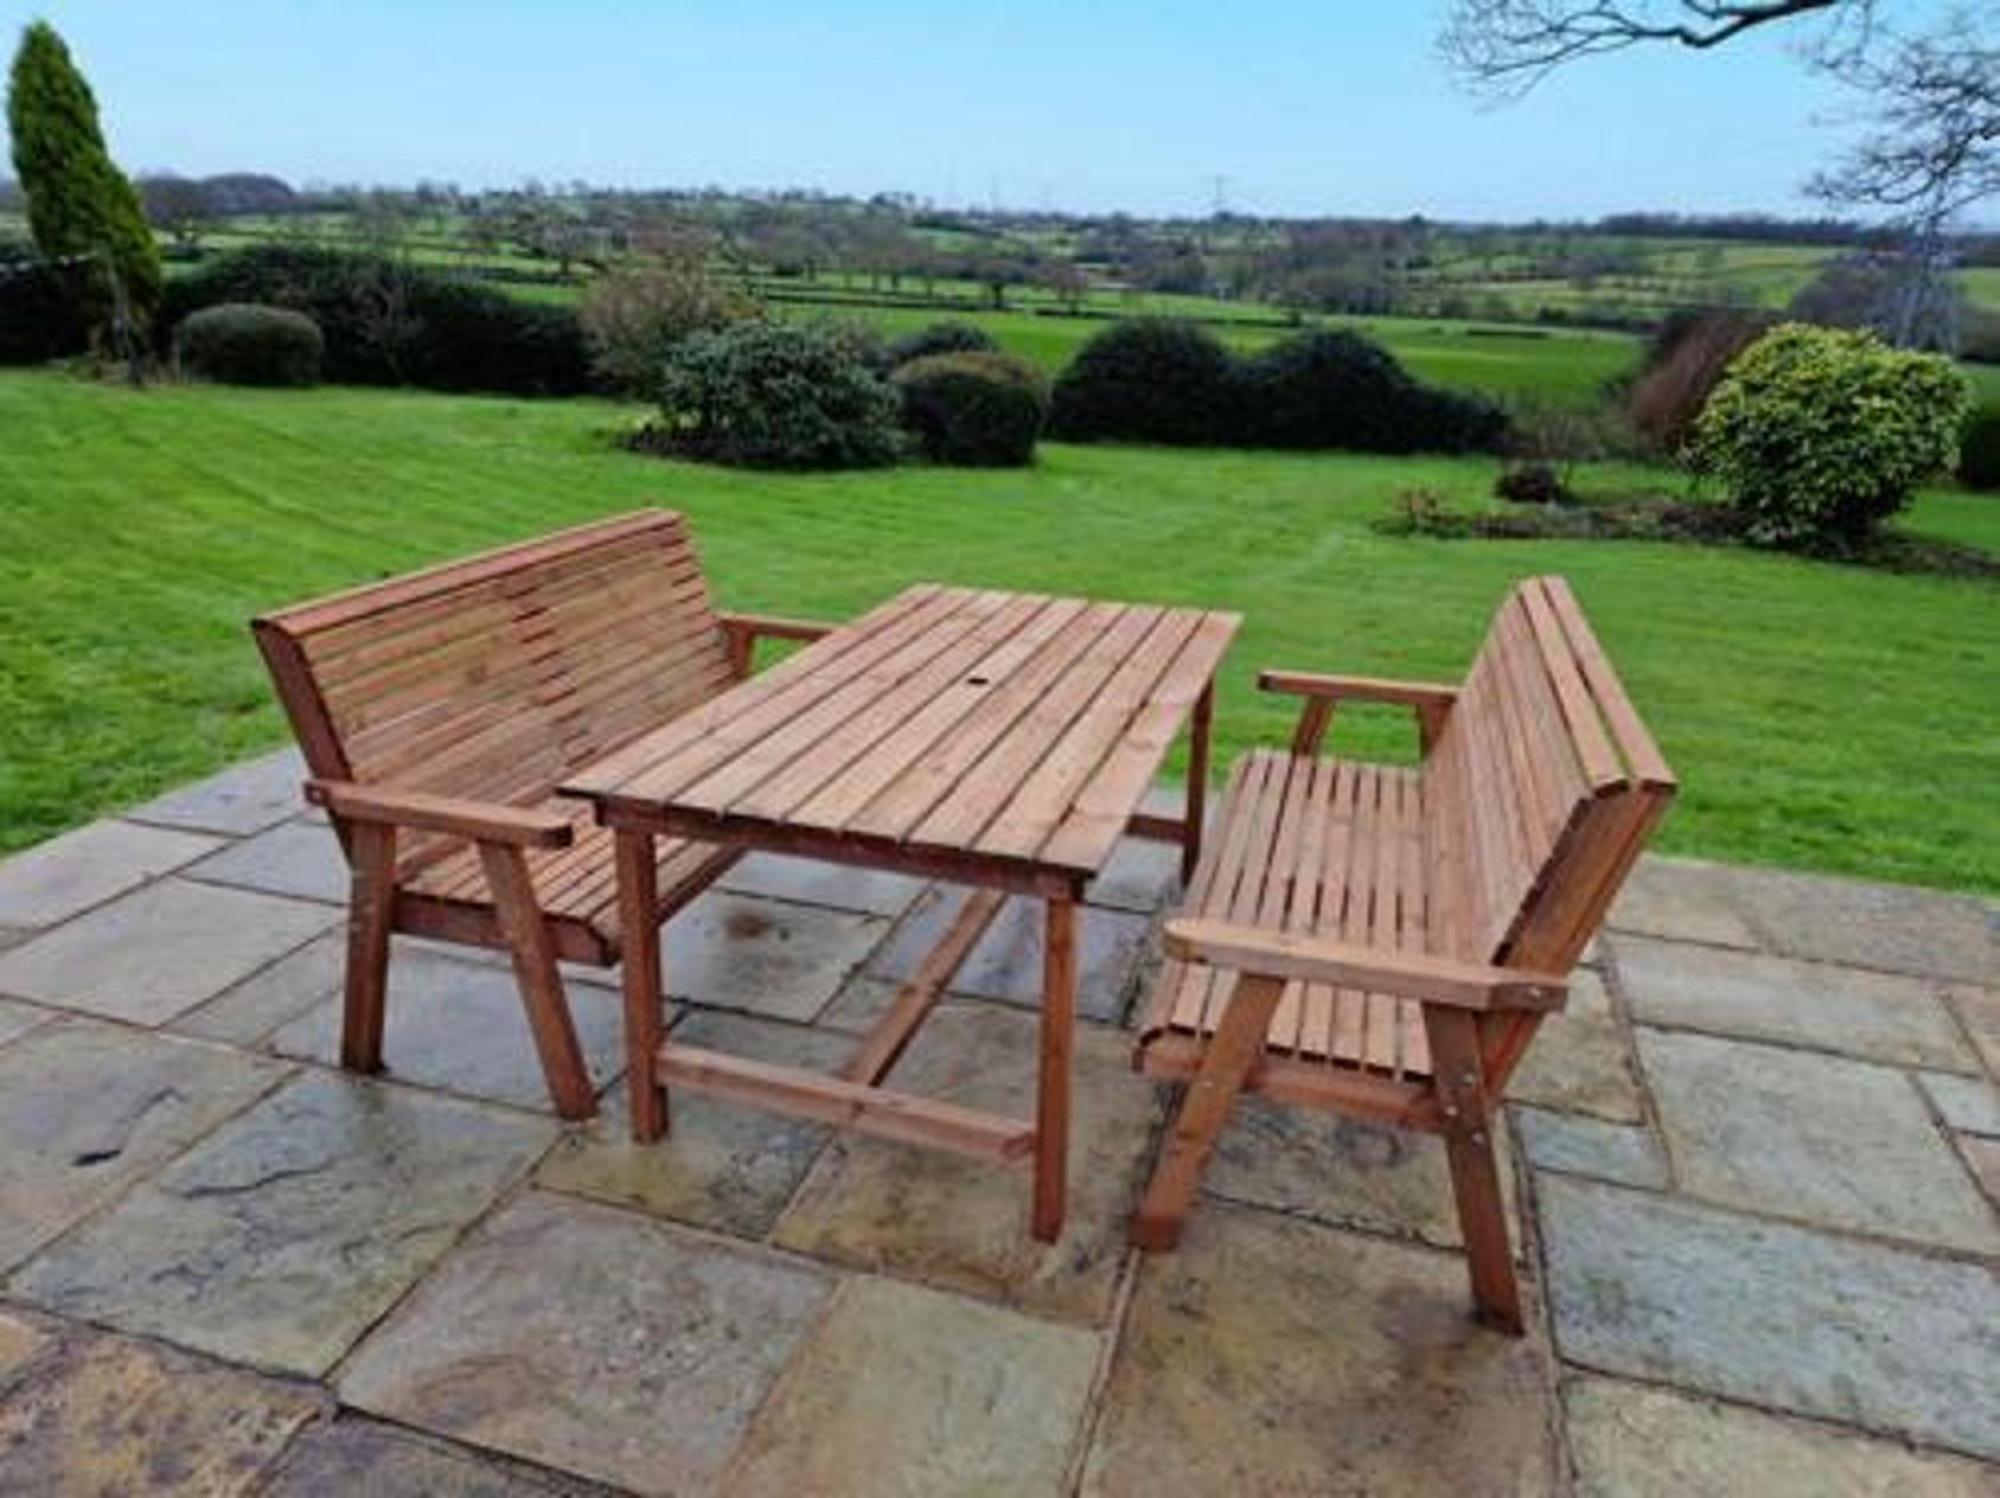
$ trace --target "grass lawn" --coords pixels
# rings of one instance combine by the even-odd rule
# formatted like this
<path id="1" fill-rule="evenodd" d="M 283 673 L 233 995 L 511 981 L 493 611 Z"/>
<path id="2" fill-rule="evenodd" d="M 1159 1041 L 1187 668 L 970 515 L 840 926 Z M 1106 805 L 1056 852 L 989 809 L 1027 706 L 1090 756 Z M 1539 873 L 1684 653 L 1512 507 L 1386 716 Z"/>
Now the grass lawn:
<path id="1" fill-rule="evenodd" d="M 599 402 L 528 402 L 372 391 L 254 392 L 195 387 L 134 392 L 37 373 L 0 378 L 0 847 L 17 847 L 286 738 L 243 622 L 255 610 L 469 549 L 654 500 L 689 511 L 723 599 L 732 606 L 841 618 L 921 578 L 1238 607 L 1249 617 L 1224 683 L 1218 734 L 1224 752 L 1286 732 L 1291 708 L 1252 690 L 1258 664 L 1449 678 L 1460 671 L 1509 581 L 1539 569 L 1570 575 L 1687 786 L 1661 840 L 1669 850 L 2000 892 L 2000 590 L 1974 582 L 1895 576 L 1741 551 L 1633 544 L 1457 542 L 1388 538 L 1369 528 L 1399 490 L 1421 483 L 1468 502 L 1491 484 L 1491 464 L 1478 462 L 1050 446 L 1034 470 L 1000 474 L 915 468 L 859 475 L 776 477 L 662 463 L 609 449 L 605 437 L 631 414 Z M 1920 501 L 1912 525 L 2000 551 L 2000 501 L 1937 493 Z M 1370 752 L 1407 753 L 1407 731 L 1387 715 L 1347 721 L 1341 742 Z"/>

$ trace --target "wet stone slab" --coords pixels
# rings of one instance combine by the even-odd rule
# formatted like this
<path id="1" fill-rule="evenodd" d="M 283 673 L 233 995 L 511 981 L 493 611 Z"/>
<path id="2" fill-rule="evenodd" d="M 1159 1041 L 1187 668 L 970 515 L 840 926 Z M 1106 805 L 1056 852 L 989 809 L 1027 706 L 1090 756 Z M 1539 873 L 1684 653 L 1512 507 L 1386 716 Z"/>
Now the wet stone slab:
<path id="1" fill-rule="evenodd" d="M 1740 868 L 1730 870 L 1730 880 L 1745 916 L 1771 937 L 1773 947 L 1783 955 L 1969 982 L 1989 982 L 2000 966 L 2000 911 L 1975 897 L 1781 871 Z"/>
<path id="2" fill-rule="evenodd" d="M 161 1025 L 301 945 L 340 920 L 337 910 L 275 897 L 168 878 L 105 905 L 0 956 L 0 993 L 143 1025 Z"/>
<path id="3" fill-rule="evenodd" d="M 950 1154 L 861 1138 L 838 1138 L 828 1146 L 776 1228 L 774 1242 L 815 1256 L 1001 1300 L 1053 1318 L 1101 1324 L 1108 1315 L 1129 1216 L 1149 1163 L 1162 1108 L 1153 1084 L 1131 1073 L 1125 1036 L 1085 1025 L 1077 1031 L 1067 1223 L 1057 1244 L 1042 1245 L 1028 1235 L 1029 1175 Z M 898 1089 L 1023 1119 L 1033 1116 L 1037 1024 L 1034 1017 L 1002 1006 L 956 1001 L 939 1006 L 888 1078 Z"/>
<path id="4" fill-rule="evenodd" d="M 1611 1379 L 1581 1377 L 1568 1381 L 1563 1392 L 1578 1498 L 1685 1498 L 1689 1495 L 1755 1494 L 1759 1498 L 1828 1498 L 1832 1495 L 1885 1498 L 1920 1494 L 1930 1498 L 1987 1498 L 2000 1489 L 2000 1470 L 1967 1459 L 1912 1450 L 1899 1442 L 1869 1438 L 1811 1423 Z"/>
<path id="5" fill-rule="evenodd" d="M 743 857 L 717 881 L 719 889 L 892 918 L 902 913 L 924 888 L 924 881 L 907 875 L 780 854 L 756 852 Z"/>
<path id="6" fill-rule="evenodd" d="M 189 869 L 189 877 L 220 884 L 324 902 L 346 903 L 351 892 L 351 874 L 331 827 L 312 821 L 287 821 L 234 844 Z"/>
<path id="7" fill-rule="evenodd" d="M 356 1353 L 339 1384 L 346 1403 L 476 1445 L 647 1493 L 710 1493 L 753 1415 L 821 1308 L 830 1282 L 818 1272 L 681 1233 L 638 1215 L 543 1193 L 528 1193 L 491 1219 Z"/>
<path id="8" fill-rule="evenodd" d="M 612 1492 L 595 1484 L 452 1446 L 444 1442 L 363 1418 L 345 1417 L 306 1431 L 295 1439 L 258 1493 L 261 1498 L 342 1498 L 359 1494 L 369 1498 L 587 1498 Z"/>
<path id="9" fill-rule="evenodd" d="M 247 1492 L 296 1431 L 323 1412 L 326 1401 L 320 1392 L 128 1339 L 76 1332 L 0 1400 L 0 1491 L 24 1494 L 218 1494 Z"/>
<path id="10" fill-rule="evenodd" d="M 1894 1064 L 1964 1071 L 1978 1067 L 1946 1010 L 1934 981 L 1749 953 L 1726 952 L 1620 936 L 1611 941 L 1620 980 L 1635 1020 L 1726 1035 L 1806 1046 Z"/>
<path id="11" fill-rule="evenodd" d="M 2000 1089 L 1984 1078 L 1926 1074 L 1918 1078 L 1930 1100 L 1948 1126 L 1957 1131 L 1991 1137 L 2000 1137 Z"/>
<path id="12" fill-rule="evenodd" d="M 218 774 L 171 791 L 126 813 L 133 820 L 157 825 L 238 836 L 256 833 L 298 814 L 303 809 L 302 788 L 307 772 L 301 753 L 292 747 L 236 765 Z"/>
<path id="13" fill-rule="evenodd" d="M 1194 1215 L 1178 1252 L 1146 1257 L 1089 1458 L 1083 1492 L 1096 1498 L 1265 1493 L 1330 1495 L 1537 1494 L 1555 1491 L 1556 1469 L 1544 1351 L 1534 1338 L 1512 1339 L 1480 1328 L 1469 1316 L 1464 1267 L 1456 1256 L 1243 1209 L 1220 1207 Z"/>
<path id="14" fill-rule="evenodd" d="M 174 1032 L 241 1046 L 252 1046 L 342 989 L 344 980 L 346 933 L 336 930 L 312 941 L 223 990 L 218 996 L 181 1015 L 166 1028 Z M 398 943 L 399 955 L 408 944 Z"/>
<path id="15" fill-rule="evenodd" d="M 666 992 L 673 998 L 713 1008 L 741 1011 L 796 1023 L 810 1023 L 880 941 L 890 924 L 883 918 L 712 890 L 669 919 L 664 928 L 663 972 Z"/>
<path id="16" fill-rule="evenodd" d="M 1124 838 L 1117 845 L 1101 873 L 1086 887 L 1085 898 L 1090 905 L 1146 914 L 1159 910 L 1180 892 L 1181 845 L 1139 838 Z M 1179 816 L 1183 808 L 1176 806 L 1172 814 Z"/>
<path id="17" fill-rule="evenodd" d="M 1607 917 L 1607 926 L 1616 931 L 1633 932 L 1680 941 L 1753 949 L 1762 945 L 1758 932 L 1744 919 L 1730 881 L 1730 871 L 1726 866 L 1650 855 L 1637 862 Z"/>
<path id="18" fill-rule="evenodd" d="M 1684 1190 L 1710 1201 L 1799 1218 L 1815 1223 L 1979 1252 L 2000 1252 L 2000 1228 L 1954 1159 L 1907 1074 L 1841 1058 L 1680 1033 L 1642 1030 L 1641 1053 L 1657 1099 L 1666 1141 Z"/>
<path id="19" fill-rule="evenodd" d="M 1629 1036 L 1616 1014 L 1602 976 L 1592 969 L 1578 968 L 1572 973 L 1567 1007 L 1546 1018 L 1507 1088 L 1507 1098 L 1565 1111 L 1583 1112 L 1619 1122 L 1636 1123 L 1643 1117 L 1643 1105 L 1633 1070 Z"/>
<path id="20" fill-rule="evenodd" d="M 670 1092 L 671 1131 L 657 1144 L 635 1144 L 630 1134 L 628 1093 L 622 1085 L 610 1094 L 604 1114 L 588 1128 L 569 1132 L 538 1170 L 537 1184 L 747 1237 L 765 1236 L 832 1133 L 824 1126 L 679 1090 Z M 850 1037 L 728 1014 L 698 1011 L 670 1032 L 676 1041 L 771 1063 L 831 1071 L 851 1053 L 855 1043 Z"/>
<path id="21" fill-rule="evenodd" d="M 1551 1175 L 1539 1183 L 1540 1212 L 1557 1344 L 1566 1362 L 1909 1437 L 1989 1459 L 2000 1457 L 2000 1289 L 1990 1268 L 1749 1217 L 1671 1196 L 1628 1190 Z"/>
<path id="22" fill-rule="evenodd" d="M 548 1089 L 512 970 L 498 965 L 460 961 L 425 949 L 405 948 L 392 954 L 383 1045 L 384 1074 L 387 1078 L 530 1108 L 550 1108 Z M 566 986 L 570 1012 L 593 1084 L 602 1088 L 623 1069 L 622 1017 L 617 996 L 600 987 L 573 983 Z M 284 1055 L 337 1065 L 344 1003 L 336 992 L 270 1038 L 271 1048 Z"/>
<path id="23" fill-rule="evenodd" d="M 10 1267 L 281 1081 L 287 1067 L 226 1051 L 86 1021 L 58 1021 L 0 1053 L 0 1255 L 0 1268 Z"/>
<path id="24" fill-rule="evenodd" d="M 1203 1179 L 1206 1196 L 1294 1213 L 1334 1225 L 1363 1227 L 1453 1249 L 1462 1244 L 1443 1143 L 1434 1136 L 1383 1127 L 1319 1111 L 1279 1106 L 1254 1097 L 1239 1098 Z M 1502 1186 L 1516 1249 L 1520 1244 L 1512 1171 L 1507 1164 L 1507 1130 L 1499 1129 Z"/>
<path id="25" fill-rule="evenodd" d="M 845 1284 L 764 1405 L 730 1470 L 724 1490 L 734 1498 L 790 1498 L 803 1494 L 861 1494 L 929 1498 L 936 1494 L 1058 1495 L 1072 1445 L 1083 1421 L 1099 1351 L 1098 1336 L 968 1300 L 885 1280 L 859 1279 Z"/>
<path id="26" fill-rule="evenodd" d="M 52 925 L 197 859 L 221 845 L 216 838 L 116 821 L 100 821 L 61 835 L 0 862 L 0 926 L 29 930 Z"/>
<path id="27" fill-rule="evenodd" d="M 555 1130 L 532 1118 L 402 1089 L 324 1076 L 298 1079 L 221 1129 L 109 1211 L 31 1262 L 9 1282 L 13 1294 L 57 1312 L 156 1335 L 233 1360 L 311 1375 L 323 1374 L 357 1338 L 548 1145 Z"/>
<path id="28" fill-rule="evenodd" d="M 1614 1124 L 1585 1116 L 1564 1114 L 1531 1107 L 1517 1107 L 1510 1111 L 1515 1134 L 1530 1165 L 1537 1169 L 1560 1171 L 1647 1189 L 1666 1189 L 1669 1183 L 1667 1162 L 1651 1131 L 1641 1126 Z"/>
<path id="29" fill-rule="evenodd" d="M 1034 1008 L 1040 1005 L 1043 986 L 1042 938 L 1045 906 L 1040 901 L 1017 897 L 1008 900 L 948 985 L 952 992 Z M 1090 907 L 1078 912 L 1078 1014 L 1108 1024 L 1120 1021 L 1129 999 L 1149 924 L 1147 918 L 1127 912 Z M 898 981 L 906 979 L 951 926 L 966 895 L 960 888 L 943 886 L 931 890 L 897 927 L 892 937 L 868 964 L 870 975 Z"/>

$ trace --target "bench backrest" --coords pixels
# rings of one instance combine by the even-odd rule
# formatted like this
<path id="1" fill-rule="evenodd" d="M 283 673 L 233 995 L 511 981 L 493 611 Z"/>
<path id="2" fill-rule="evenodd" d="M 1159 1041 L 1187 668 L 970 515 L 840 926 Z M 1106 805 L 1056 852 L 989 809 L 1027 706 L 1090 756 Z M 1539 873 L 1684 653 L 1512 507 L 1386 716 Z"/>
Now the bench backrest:
<path id="1" fill-rule="evenodd" d="M 1506 598 L 1423 766 L 1423 795 L 1432 904 L 1428 922 L 1433 948 L 1450 956 L 1565 972 L 1581 954 L 1677 784 L 1633 707 L 1563 578 L 1538 576 L 1520 583 Z"/>
<path id="2" fill-rule="evenodd" d="M 517 805 L 543 800 L 568 772 L 715 695 L 732 680 L 729 654 L 691 541 L 679 514 L 649 509 L 557 533 L 278 611 L 252 623 L 280 696 L 313 774 Z"/>

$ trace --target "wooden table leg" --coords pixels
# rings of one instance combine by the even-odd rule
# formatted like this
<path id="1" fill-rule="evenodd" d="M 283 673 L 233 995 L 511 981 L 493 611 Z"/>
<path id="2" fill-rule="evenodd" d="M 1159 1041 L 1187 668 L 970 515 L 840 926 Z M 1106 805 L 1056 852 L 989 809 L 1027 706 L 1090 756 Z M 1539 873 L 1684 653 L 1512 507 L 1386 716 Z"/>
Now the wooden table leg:
<path id="1" fill-rule="evenodd" d="M 1073 898 L 1066 896 L 1047 901 L 1044 940 L 1044 977 L 1039 1050 L 1032 1229 L 1035 1239 L 1053 1244 L 1060 1235 L 1065 1214 L 1077 976 L 1077 905 Z"/>
<path id="2" fill-rule="evenodd" d="M 1214 687 L 1211 677 L 1194 703 L 1190 729 L 1188 777 L 1181 877 L 1184 886 L 1190 882 L 1200 855 L 1205 819 L 1210 760 Z"/>
<path id="3" fill-rule="evenodd" d="M 615 832 L 615 863 L 622 943 L 622 982 L 632 1134 L 638 1142 L 654 1142 L 666 1133 L 668 1126 L 667 1100 L 658 1080 L 658 1052 L 664 1038 L 663 1005 L 655 839 L 650 832 L 620 828 Z"/>

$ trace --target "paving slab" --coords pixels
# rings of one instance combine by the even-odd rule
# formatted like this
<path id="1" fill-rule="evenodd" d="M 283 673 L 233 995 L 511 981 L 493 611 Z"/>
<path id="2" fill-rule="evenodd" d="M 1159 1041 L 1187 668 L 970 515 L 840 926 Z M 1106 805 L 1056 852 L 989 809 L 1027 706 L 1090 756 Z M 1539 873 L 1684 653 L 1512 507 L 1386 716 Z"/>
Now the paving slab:
<path id="1" fill-rule="evenodd" d="M 1681 1198 L 1550 1175 L 1539 1182 L 1540 1220 L 1557 1344 L 1566 1362 L 1909 1437 L 1990 1460 L 2000 1457 L 2000 1288 L 1990 1267 L 1759 1219 Z"/>
<path id="2" fill-rule="evenodd" d="M 1085 901 L 1094 906 L 1151 914 L 1160 909 L 1180 893 L 1181 848 L 1179 844 L 1130 837 L 1119 840 L 1103 870 L 1086 888 Z M 1182 813 L 1178 805 L 1172 814 L 1178 816 Z"/>
<path id="3" fill-rule="evenodd" d="M 551 1108 L 547 1085 L 511 968 L 462 961 L 420 948 L 396 952 L 390 965 L 383 1048 L 384 1075 L 391 1079 L 530 1108 Z M 572 1019 L 593 1085 L 602 1088 L 623 1070 L 622 1014 L 617 996 L 593 985 L 566 986 Z M 269 1043 L 278 1054 L 338 1065 L 344 998 L 331 992 L 307 1013 L 275 1032 Z"/>
<path id="4" fill-rule="evenodd" d="M 1177 1252 L 1145 1257 L 1090 1454 L 1083 1491 L 1098 1498 L 1251 1493 L 1335 1495 L 1540 1494 L 1556 1490 L 1552 1397 L 1545 1383 L 1547 1355 L 1536 1338 L 1513 1339 L 1480 1328 L 1470 1317 L 1464 1267 L 1456 1256 L 1246 1209 L 1219 1207 L 1193 1216 Z"/>
<path id="5" fill-rule="evenodd" d="M 1718 1203 L 1800 1218 L 1821 1226 L 1854 1230 L 1977 1252 L 2000 1253 L 2000 1224 L 1967 1181 L 1906 1073 L 1842 1058 L 1685 1033 L 1641 1030 L 1641 1053 L 1659 1109 L 1662 1131 L 1678 1177 L 1687 1193 Z"/>
<path id="6" fill-rule="evenodd" d="M 189 877 L 220 884 L 336 904 L 346 904 L 351 894 L 351 874 L 332 828 L 323 824 L 293 819 L 232 844 L 188 869 Z"/>
<path id="7" fill-rule="evenodd" d="M 343 988 L 346 944 L 345 931 L 336 930 L 313 940 L 222 991 L 219 995 L 180 1015 L 165 1028 L 173 1032 L 241 1046 L 253 1046 Z M 398 960 L 409 945 L 397 943 Z"/>
<path id="8" fill-rule="evenodd" d="M 887 1011 L 902 986 L 898 980 L 876 977 L 864 972 L 850 978 L 815 1020 L 816 1027 L 854 1036 L 867 1035 Z"/>
<path id="9" fill-rule="evenodd" d="M 1131 1072 L 1126 1036 L 1082 1026 L 1077 1034 L 1067 1221 L 1059 1243 L 1043 1246 L 1028 1235 L 1029 1177 L 1025 1170 L 1005 1170 L 950 1154 L 863 1138 L 839 1137 L 823 1153 L 773 1234 L 778 1244 L 849 1265 L 974 1293 L 1059 1319 L 1101 1324 L 1109 1313 L 1129 1215 L 1146 1175 L 1162 1110 L 1156 1086 Z M 1033 1016 L 999 1005 L 950 1000 L 932 1015 L 888 1078 L 895 1088 L 1024 1119 L 1033 1115 L 1037 1024 Z"/>
<path id="10" fill-rule="evenodd" d="M 810 1122 L 678 1090 L 670 1095 L 671 1131 L 657 1144 L 635 1144 L 630 1134 L 628 1093 L 621 1085 L 608 1096 L 603 1115 L 585 1129 L 569 1131 L 537 1171 L 537 1184 L 751 1238 L 765 1236 L 832 1133 Z M 853 1051 L 853 1038 L 736 1015 L 703 1011 L 691 1014 L 670 1033 L 681 1042 L 765 1061 L 831 1071 Z"/>
<path id="11" fill-rule="evenodd" d="M 459 1448 L 442 1441 L 361 1417 L 347 1416 L 306 1430 L 289 1445 L 283 1458 L 259 1490 L 259 1498 L 341 1498 L 361 1494 L 368 1498 L 585 1498 L 612 1492 L 595 1484 Z"/>
<path id="12" fill-rule="evenodd" d="M 645 1493 L 690 1495 L 711 1493 L 751 1418 L 820 1311 L 831 1281 L 812 1269 L 679 1232 L 645 1217 L 559 1196 L 530 1191 L 496 1214 L 358 1350 L 339 1381 L 344 1402 L 441 1434 Z"/>
<path id="13" fill-rule="evenodd" d="M 1899 1442 L 1869 1438 L 1817 1424 L 1624 1381 L 1584 1376 L 1567 1381 L 1563 1392 L 1578 1498 L 1684 1498 L 1688 1495 L 1754 1495 L 1758 1498 L 1895 1498 L 1919 1493 L 1934 1498 L 1988 1498 L 2000 1489 L 2000 1470 L 1960 1457 L 1916 1451 Z"/>
<path id="14" fill-rule="evenodd" d="M 1728 1035 L 1806 1046 L 1893 1064 L 1975 1072 L 1979 1065 L 1946 1010 L 1936 981 L 1757 954 L 1714 950 L 1617 935 L 1610 942 L 1623 990 L 1635 1020 Z"/>
<path id="15" fill-rule="evenodd" d="M 1040 900 L 1010 897 L 948 985 L 952 992 L 1039 1008 L 1043 983 L 1042 934 L 1045 908 Z M 1092 1020 L 1116 1024 L 1123 1016 L 1150 924 L 1147 918 L 1124 911 L 1088 907 L 1078 913 L 1078 1013 Z M 870 975 L 904 981 L 941 938 L 957 914 L 966 893 L 957 887 L 937 886 L 899 923 L 889 940 L 867 965 Z"/>
<path id="16" fill-rule="evenodd" d="M 2000 1208 L 2000 1140 L 1984 1139 L 1971 1136 L 1961 1136 L 1956 1142 L 1982 1189 L 1996 1208 Z"/>
<path id="17" fill-rule="evenodd" d="M 0 1488 L 10 1493 L 151 1495 L 246 1493 L 298 1429 L 321 1414 L 327 1401 L 318 1391 L 123 1338 L 77 1333 L 0 1401 Z"/>
<path id="18" fill-rule="evenodd" d="M 1955 1008 L 1990 1074 L 2000 1079 L 2000 988 L 1959 985 L 1948 991 L 1948 1002 Z"/>
<path id="19" fill-rule="evenodd" d="M 902 913 L 925 888 L 925 880 L 891 872 L 767 852 L 753 852 L 740 859 L 717 882 L 720 889 L 892 918 Z"/>
<path id="20" fill-rule="evenodd" d="M 1673 940 L 1754 949 L 1762 945 L 1758 932 L 1744 919 L 1730 881 L 1730 868 L 1724 865 L 1647 854 L 1634 867 L 1605 921 L 1612 930 L 1641 933 Z"/>
<path id="21" fill-rule="evenodd" d="M 554 1138 L 553 1126 L 534 1118 L 407 1089 L 310 1074 L 294 1081 L 218 1131 L 112 1208 L 34 1259 L 9 1282 L 14 1295 L 59 1313 L 150 1334 L 240 1362 L 319 1377 L 431 1265 Z"/>
<path id="22" fill-rule="evenodd" d="M 130 810 L 125 816 L 140 822 L 236 836 L 255 834 L 303 811 L 302 785 L 308 773 L 301 753 L 294 746 L 235 765 L 215 775 L 178 788 Z"/>
<path id="23" fill-rule="evenodd" d="M 1508 1098 L 1565 1111 L 1585 1112 L 1618 1122 L 1635 1123 L 1643 1118 L 1643 1106 L 1632 1063 L 1630 1040 L 1601 975 L 1591 968 L 1578 968 L 1572 973 L 1567 1007 L 1544 1021 L 1507 1088 Z"/>
<path id="24" fill-rule="evenodd" d="M 126 895 L 0 956 L 0 993 L 142 1025 L 160 1025 L 237 982 L 340 921 L 339 911 L 288 899 L 168 878 Z"/>
<path id="25" fill-rule="evenodd" d="M 1991 1137 L 2000 1137 L 2000 1087 L 1982 1077 L 1965 1077 L 1925 1073 L 1918 1076 L 1921 1085 L 1948 1126 L 1957 1131 Z"/>
<path id="26" fill-rule="evenodd" d="M 18 1314 L 0 1310 L 0 1389 L 4 1387 L 55 1345 L 54 1336 L 41 1326 Z"/>
<path id="27" fill-rule="evenodd" d="M 662 962 L 666 992 L 673 998 L 713 1008 L 741 1011 L 796 1023 L 810 1023 L 881 940 L 890 923 L 882 917 L 814 907 L 712 889 L 665 923 Z"/>
<path id="28" fill-rule="evenodd" d="M 87 1021 L 61 1020 L 0 1052 L 0 1237 L 0 1268 L 10 1268 L 281 1081 L 289 1069 L 279 1064 L 215 1048 Z"/>
<path id="29" fill-rule="evenodd" d="M 51 1011 L 19 1001 L 0 999 L 0 1045 L 28 1032 L 53 1018 Z"/>
<path id="30" fill-rule="evenodd" d="M 1772 947 L 1783 955 L 1969 982 L 1989 982 L 2000 969 L 2000 909 L 1971 896 L 1776 870 L 1733 866 L 1729 876 L 1744 915 L 1769 937 Z"/>
<path id="31" fill-rule="evenodd" d="M 1664 1153 L 1650 1130 L 1642 1126 L 1614 1124 L 1582 1115 L 1567 1114 L 1518 1105 L 1509 1111 L 1522 1151 L 1532 1168 L 1554 1170 L 1647 1189 L 1667 1189 L 1670 1175 Z"/>
<path id="32" fill-rule="evenodd" d="M 0 926 L 28 930 L 51 926 L 184 865 L 223 845 L 216 838 L 117 821 L 99 821 L 49 839 L 0 863 Z"/>
<path id="33" fill-rule="evenodd" d="M 1100 1348 L 1097 1335 L 925 1289 L 865 1277 L 843 1285 L 756 1418 L 722 1488 L 734 1498 L 789 1498 L 802 1494 L 862 1494 L 927 1498 L 939 1494 L 1061 1494 L 1068 1458 L 1085 1416 Z"/>
<path id="34" fill-rule="evenodd" d="M 1395 1234 L 1451 1249 L 1462 1244 L 1444 1147 L 1438 1138 L 1412 1131 L 1392 1129 L 1316 1110 L 1278 1106 L 1256 1097 L 1240 1098 L 1220 1137 L 1202 1184 L 1206 1196 L 1302 1215 L 1317 1221 Z M 1497 1127 L 1503 1193 L 1517 1249 L 1521 1243 L 1505 1124 Z"/>

